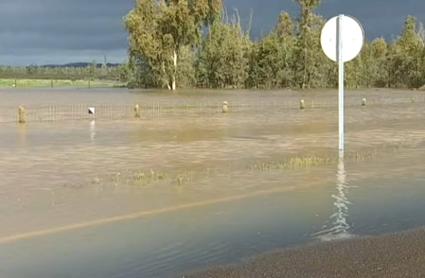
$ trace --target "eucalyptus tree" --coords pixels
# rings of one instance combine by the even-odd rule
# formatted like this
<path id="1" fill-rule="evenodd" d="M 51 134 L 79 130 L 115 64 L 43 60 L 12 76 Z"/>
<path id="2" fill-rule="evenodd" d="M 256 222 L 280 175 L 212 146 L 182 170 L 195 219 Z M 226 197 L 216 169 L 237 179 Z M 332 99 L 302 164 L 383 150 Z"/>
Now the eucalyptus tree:
<path id="1" fill-rule="evenodd" d="M 390 70 L 388 62 L 389 52 L 390 52 L 389 47 L 386 41 L 382 38 L 378 38 L 367 44 L 366 50 L 368 55 L 365 63 L 368 67 L 365 67 L 363 77 L 367 82 L 365 85 L 368 87 L 384 87 L 388 86 L 388 78 L 390 75 Z"/>
<path id="2" fill-rule="evenodd" d="M 203 87 L 218 88 L 240 88 L 245 87 L 248 76 L 249 64 L 249 54 L 251 46 L 251 42 L 248 36 L 242 29 L 240 24 L 239 17 L 234 17 L 237 19 L 230 23 L 220 20 L 216 20 L 210 27 L 209 35 L 205 37 L 198 53 L 197 66 L 197 75 L 198 85 Z"/>
<path id="3" fill-rule="evenodd" d="M 424 42 L 420 34 L 417 29 L 417 22 L 415 17 L 409 16 L 405 22 L 403 31 L 399 38 L 389 46 L 388 62 L 390 69 L 390 78 L 389 76 L 390 86 L 397 87 L 409 87 L 411 88 L 423 86 L 423 78 L 424 46 Z"/>
<path id="4" fill-rule="evenodd" d="M 297 43 L 295 48 L 297 60 L 297 63 L 294 65 L 295 69 L 295 79 L 299 87 L 303 88 L 318 87 L 324 87 L 327 83 L 327 78 L 324 74 L 325 70 L 321 69 L 322 66 L 329 64 L 322 53 L 320 43 L 320 35 L 324 22 L 323 18 L 315 14 L 315 10 L 320 4 L 322 0 L 294 0 L 299 5 L 300 11 L 297 39 Z"/>
<path id="5" fill-rule="evenodd" d="M 394 77 L 396 81 L 396 86 L 419 87 L 423 85 L 423 64 L 424 42 L 417 28 L 417 21 L 415 17 L 409 16 L 405 22 L 404 30 L 398 40 L 394 43 L 392 56 L 391 59 L 391 65 L 394 71 Z"/>
<path id="6" fill-rule="evenodd" d="M 250 64 L 249 84 L 251 87 L 264 88 L 272 88 L 291 87 L 295 85 L 293 83 L 294 75 L 293 67 L 294 63 L 295 25 L 291 16 L 287 12 L 282 12 L 279 17 L 275 29 L 268 35 L 254 45 L 251 55 Z"/>
<path id="7" fill-rule="evenodd" d="M 186 47 L 193 48 L 199 44 L 201 37 L 203 26 L 211 23 L 214 19 L 222 10 L 222 0 L 138 0 L 134 9 L 125 17 L 125 24 L 130 36 L 129 37 L 130 50 L 129 51 L 136 68 L 142 68 L 143 73 L 150 72 L 149 76 L 150 80 L 146 80 L 154 86 L 162 87 L 166 87 L 171 90 L 175 90 L 177 86 L 177 78 L 179 75 L 179 65 L 181 50 Z"/>

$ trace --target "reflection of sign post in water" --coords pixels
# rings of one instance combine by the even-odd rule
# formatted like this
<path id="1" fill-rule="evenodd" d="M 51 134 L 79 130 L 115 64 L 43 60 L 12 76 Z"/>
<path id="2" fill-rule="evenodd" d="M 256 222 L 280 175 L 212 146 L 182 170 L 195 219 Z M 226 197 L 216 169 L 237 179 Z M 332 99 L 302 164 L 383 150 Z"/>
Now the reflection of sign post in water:
<path id="1" fill-rule="evenodd" d="M 94 141 L 96 134 L 96 121 L 94 120 L 92 120 L 90 124 L 90 137 L 92 142 Z M 96 108 L 94 107 L 89 107 L 88 110 L 88 114 L 95 118 L 96 114 Z"/>
<path id="2" fill-rule="evenodd" d="M 336 62 L 338 62 L 339 76 L 338 80 L 339 84 L 339 149 L 342 155 L 343 154 L 344 148 L 344 63 L 352 60 L 359 54 L 363 46 L 364 40 L 364 32 L 362 27 L 358 20 L 349 16 L 340 15 L 329 20 L 325 25 L 321 34 L 321 43 L 323 50 L 327 57 Z"/>
<path id="3" fill-rule="evenodd" d="M 329 241 L 333 240 L 350 238 L 352 236 L 349 231 L 351 227 L 348 221 L 349 213 L 349 205 L 351 204 L 348 198 L 348 194 L 349 186 L 347 180 L 347 174 L 345 169 L 344 160 L 343 158 L 339 159 L 337 175 L 337 181 L 336 188 L 337 192 L 331 196 L 333 200 L 334 209 L 334 213 L 330 215 L 329 222 L 323 226 L 322 230 L 313 235 L 324 241 Z"/>
<path id="4" fill-rule="evenodd" d="M 96 135 L 96 121 L 94 120 L 93 119 L 90 123 L 90 136 L 91 142 L 94 142 Z"/>

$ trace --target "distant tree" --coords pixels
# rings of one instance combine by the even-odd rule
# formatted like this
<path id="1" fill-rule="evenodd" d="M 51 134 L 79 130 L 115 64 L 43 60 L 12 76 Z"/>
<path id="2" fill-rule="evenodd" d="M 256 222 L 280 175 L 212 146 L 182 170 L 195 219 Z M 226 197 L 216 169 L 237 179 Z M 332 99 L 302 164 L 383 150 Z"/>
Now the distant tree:
<path id="1" fill-rule="evenodd" d="M 131 60 L 137 62 L 134 66 L 143 65 L 143 71 L 149 71 L 152 79 L 152 84 L 162 87 L 166 87 L 171 90 L 175 90 L 177 85 L 177 77 L 179 74 L 179 63 L 181 51 L 185 47 L 195 47 L 200 41 L 203 26 L 210 23 L 221 11 L 221 1 L 215 0 L 199 0 L 195 1 L 185 0 L 138 0 L 135 8 L 125 17 L 125 23 L 130 36 L 130 54 L 136 57 Z"/>
<path id="2" fill-rule="evenodd" d="M 35 65 L 29 65 L 31 66 L 27 66 L 26 69 L 26 74 L 30 76 L 30 75 L 34 75 L 33 76 L 38 74 L 38 67 Z"/>
<path id="3" fill-rule="evenodd" d="M 393 67 L 394 73 L 393 78 L 396 83 L 396 86 L 402 86 L 404 85 L 411 88 L 415 87 L 419 87 L 423 85 L 423 74 L 422 67 L 424 47 L 424 42 L 417 30 L 417 21 L 415 17 L 410 16 L 406 19 L 403 32 L 399 38 L 395 43 L 392 50 L 391 65 Z"/>
<path id="4" fill-rule="evenodd" d="M 245 83 L 248 77 L 249 63 L 249 53 L 251 45 L 248 35 L 243 32 L 238 19 L 232 23 L 227 23 L 217 19 L 210 27 L 210 34 L 206 36 L 199 50 L 197 65 L 197 75 L 198 85 L 203 87 L 222 88 L 238 88 L 245 87 Z"/>
<path id="5" fill-rule="evenodd" d="M 117 74 L 117 76 L 115 76 L 115 79 L 121 81 L 119 82 L 123 82 L 128 83 L 129 81 L 129 68 L 128 64 L 123 64 L 118 67 L 117 66 L 117 70 L 115 74 Z"/>
<path id="6" fill-rule="evenodd" d="M 108 75 L 109 70 L 107 62 L 107 58 L 105 54 L 104 56 L 104 60 L 101 66 L 101 77 L 104 78 Z"/>
<path id="7" fill-rule="evenodd" d="M 294 63 L 294 47 L 295 43 L 294 28 L 294 24 L 290 15 L 286 12 L 282 12 L 279 17 L 278 22 L 273 32 L 254 45 L 251 55 L 250 64 L 249 87 L 266 88 L 270 88 L 291 87 L 295 85 L 293 81 L 294 77 L 294 73 L 293 69 Z"/>
<path id="8" fill-rule="evenodd" d="M 300 14 L 297 38 L 297 42 L 295 48 L 295 53 L 297 62 L 295 65 L 295 81 L 300 88 L 325 87 L 328 83 L 327 78 L 325 74 L 327 70 L 324 65 L 329 65 L 329 63 L 322 53 L 320 43 L 320 36 L 321 30 L 324 24 L 324 20 L 314 12 L 321 2 L 320 0 L 296 0 L 296 2 L 300 8 Z"/>
<path id="9" fill-rule="evenodd" d="M 179 58 L 179 68 L 176 78 L 178 83 L 180 87 L 187 88 L 191 88 L 196 87 L 196 74 L 195 63 L 196 57 L 195 53 L 191 47 L 185 46 L 180 49 Z"/>
<path id="10" fill-rule="evenodd" d="M 294 36 L 295 32 L 295 24 L 292 17 L 291 16 L 288 12 L 284 12 L 282 11 L 279 16 L 278 21 L 275 28 L 273 32 L 280 38 L 282 39 L 291 38 Z"/>
<path id="11" fill-rule="evenodd" d="M 366 49 L 367 57 L 367 61 L 364 63 L 368 66 L 362 71 L 366 72 L 361 77 L 366 81 L 363 86 L 370 87 L 383 87 L 388 86 L 388 81 L 389 67 L 388 60 L 389 50 L 389 46 L 383 38 L 378 38 L 373 41 L 369 45 L 368 43 Z"/>

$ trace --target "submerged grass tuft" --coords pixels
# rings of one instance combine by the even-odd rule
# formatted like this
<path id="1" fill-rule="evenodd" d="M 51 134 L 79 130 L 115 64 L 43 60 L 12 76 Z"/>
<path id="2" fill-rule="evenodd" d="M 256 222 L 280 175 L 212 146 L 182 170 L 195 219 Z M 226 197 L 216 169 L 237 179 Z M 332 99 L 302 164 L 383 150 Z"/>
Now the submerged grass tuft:
<path id="1" fill-rule="evenodd" d="M 302 156 L 294 156 L 281 161 L 274 161 L 258 162 L 248 168 L 252 170 L 260 171 L 287 170 L 295 170 L 306 169 L 316 167 L 323 167 L 331 165 L 337 165 L 339 158 L 337 153 L 324 155 L 314 154 Z M 385 144 L 373 148 L 361 150 L 363 151 L 346 152 L 344 158 L 345 162 L 360 162 L 367 161 L 378 158 L 379 156 L 396 152 L 403 148 L 403 146 L 400 142 L 399 144 Z"/>
<path id="2" fill-rule="evenodd" d="M 133 174 L 132 183 L 139 186 L 146 186 L 151 184 L 165 179 L 166 178 L 166 174 L 158 171 L 154 171 L 153 169 L 148 170 L 150 171 L 146 171 L 140 170 Z"/>
<path id="3" fill-rule="evenodd" d="M 184 171 L 184 172 L 177 175 L 175 179 L 175 181 L 178 186 L 182 186 L 189 183 L 193 181 L 193 172 L 189 171 Z"/>
<path id="4" fill-rule="evenodd" d="M 322 157 L 314 155 L 308 156 L 302 156 L 292 157 L 288 159 L 283 161 L 279 161 L 263 162 L 255 163 L 251 168 L 252 170 L 267 171 L 274 170 L 297 169 L 304 169 L 314 167 L 326 166 L 332 164 L 334 161 L 329 157 Z"/>
<path id="5" fill-rule="evenodd" d="M 187 170 L 183 170 L 179 172 L 175 173 L 169 173 L 162 171 L 152 169 L 148 170 L 141 169 L 133 171 L 129 170 L 124 173 L 120 172 L 115 173 L 110 176 L 109 181 L 113 183 L 115 186 L 122 185 L 142 187 L 150 186 L 160 182 L 164 182 L 173 185 L 182 186 L 189 183 L 193 181 L 194 172 Z"/>

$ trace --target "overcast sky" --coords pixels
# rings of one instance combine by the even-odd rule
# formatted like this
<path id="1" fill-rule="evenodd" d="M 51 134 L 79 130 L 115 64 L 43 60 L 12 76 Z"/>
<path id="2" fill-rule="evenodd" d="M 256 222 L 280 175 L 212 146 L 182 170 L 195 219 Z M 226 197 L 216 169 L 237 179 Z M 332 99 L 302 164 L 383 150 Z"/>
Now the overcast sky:
<path id="1" fill-rule="evenodd" d="M 134 5 L 134 0 L 0 0 L 0 64 L 20 65 L 37 64 L 64 63 L 96 60 L 101 63 L 105 54 L 109 62 L 122 62 L 126 60 L 127 35 L 123 28 L 122 19 Z M 326 17 L 330 17 L 339 13 L 356 16 L 362 21 L 369 39 L 381 36 L 391 39 L 397 36 L 407 15 L 414 15 L 421 21 L 425 21 L 425 0 L 324 0 L 319 12 Z M 248 19 L 251 8 L 254 13 L 253 36 L 258 37 L 269 32 L 275 23 L 277 16 L 281 10 L 287 10 L 297 17 L 297 10 L 292 0 L 224 0 L 229 11 L 235 8 L 239 9 L 242 19 Z"/>

